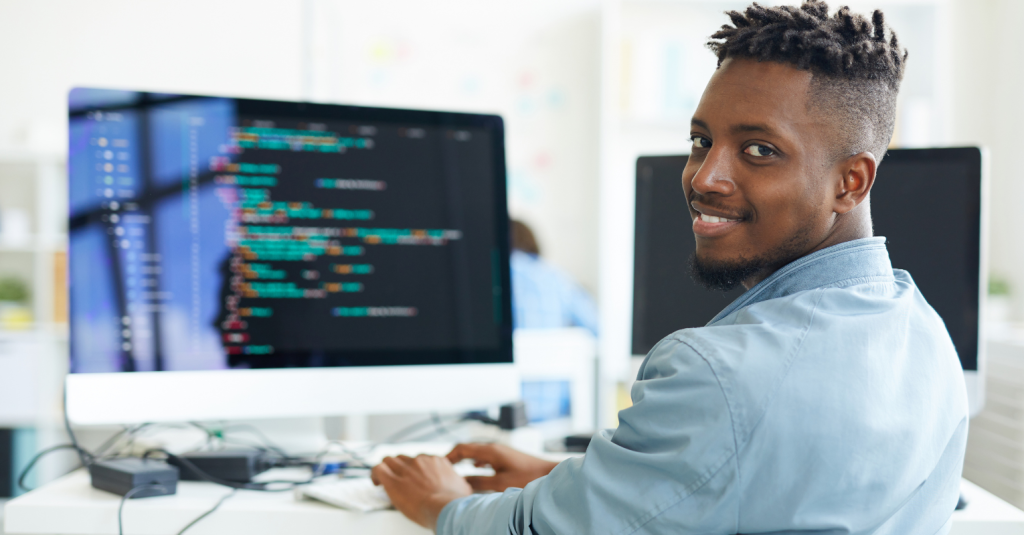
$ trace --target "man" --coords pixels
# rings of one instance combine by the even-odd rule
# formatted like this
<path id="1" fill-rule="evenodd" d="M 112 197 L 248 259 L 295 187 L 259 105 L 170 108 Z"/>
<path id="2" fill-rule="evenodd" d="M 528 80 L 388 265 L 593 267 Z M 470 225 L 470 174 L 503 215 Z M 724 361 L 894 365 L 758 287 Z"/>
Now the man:
<path id="1" fill-rule="evenodd" d="M 682 178 L 697 244 L 692 270 L 696 279 L 719 290 L 741 284 L 749 290 L 702 328 L 680 330 L 660 342 L 647 357 L 631 394 L 635 405 L 621 412 L 619 428 L 594 437 L 585 456 L 553 466 L 506 449 L 476 445 L 458 446 L 447 458 L 387 458 L 373 473 L 401 512 L 440 533 L 724 533 L 947 534 L 957 498 L 967 431 L 967 401 L 958 359 L 943 324 L 905 272 L 892 269 L 882 237 L 872 237 L 869 193 L 893 130 L 896 96 L 906 57 L 893 36 L 887 40 L 883 16 L 877 10 L 870 21 L 842 9 L 829 18 L 826 4 L 812 0 L 797 8 L 752 6 L 743 13 L 729 13 L 733 23 L 712 36 L 720 66 L 707 86 L 692 121 L 693 150 Z M 495 479 L 466 481 L 454 475 L 448 463 L 467 457 L 495 466 Z M 470 496 L 471 488 L 517 486 L 499 493 Z"/>
<path id="2" fill-rule="evenodd" d="M 513 325 L 515 329 L 540 329 L 579 326 L 587 329 L 596 336 L 598 332 L 597 310 L 592 300 L 585 290 L 564 273 L 548 263 L 541 257 L 540 248 L 532 231 L 525 223 L 512 219 L 510 223 L 511 246 L 510 263 L 511 270 Z"/>

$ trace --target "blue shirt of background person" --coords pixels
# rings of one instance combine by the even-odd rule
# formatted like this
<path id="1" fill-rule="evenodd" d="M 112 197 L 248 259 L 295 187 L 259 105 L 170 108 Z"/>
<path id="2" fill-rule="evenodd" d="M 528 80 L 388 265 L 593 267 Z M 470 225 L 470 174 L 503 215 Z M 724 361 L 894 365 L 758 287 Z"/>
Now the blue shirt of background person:
<path id="1" fill-rule="evenodd" d="M 587 292 L 567 275 L 541 258 L 539 247 L 530 228 L 520 221 L 510 220 L 512 251 L 510 256 L 512 292 L 513 328 L 541 329 L 579 326 L 587 329 L 596 336 L 598 331 L 598 318 L 595 304 Z"/>

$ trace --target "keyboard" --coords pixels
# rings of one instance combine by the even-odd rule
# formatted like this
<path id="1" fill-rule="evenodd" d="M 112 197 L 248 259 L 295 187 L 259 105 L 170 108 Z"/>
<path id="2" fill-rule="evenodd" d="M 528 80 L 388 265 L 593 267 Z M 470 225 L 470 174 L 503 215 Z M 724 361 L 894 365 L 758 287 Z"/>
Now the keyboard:
<path id="1" fill-rule="evenodd" d="M 337 507 L 360 512 L 368 512 L 392 508 L 392 504 L 383 487 L 374 485 L 369 477 L 357 477 L 355 478 L 339 478 L 327 481 L 320 481 L 307 485 L 298 486 L 294 491 L 296 500 L 309 499 L 314 499 Z M 463 476 L 476 475 L 489 476 L 494 475 L 494 470 L 488 467 L 478 468 L 468 463 L 459 463 L 454 466 L 456 472 Z"/>
<path id="2" fill-rule="evenodd" d="M 316 483 L 301 486 L 296 488 L 295 493 L 297 499 L 314 499 L 337 507 L 355 511 L 364 512 L 387 509 L 392 507 L 391 501 L 382 487 L 374 485 L 368 476 L 357 478 L 345 478 L 325 483 Z"/>

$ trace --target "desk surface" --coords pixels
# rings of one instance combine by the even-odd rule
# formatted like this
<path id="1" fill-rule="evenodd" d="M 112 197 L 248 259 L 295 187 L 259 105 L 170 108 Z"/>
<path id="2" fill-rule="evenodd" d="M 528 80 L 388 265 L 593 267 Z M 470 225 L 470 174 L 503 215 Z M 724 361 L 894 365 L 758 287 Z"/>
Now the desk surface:
<path id="1" fill-rule="evenodd" d="M 395 511 L 355 513 L 312 501 L 295 501 L 291 492 L 271 493 L 240 490 L 214 513 L 189 530 L 188 535 L 221 535 L 225 533 L 268 534 L 302 533 L 307 535 L 354 533 L 426 535 L 433 533 L 414 524 Z M 117 534 L 117 510 L 121 496 L 91 488 L 87 472 L 79 470 L 32 492 L 8 502 L 3 516 L 7 535 L 49 534 L 76 535 Z M 128 501 L 124 509 L 125 532 L 140 535 L 174 534 L 195 518 L 212 507 L 230 489 L 203 482 L 180 482 L 177 495 Z M 951 535 L 1024 535 L 1024 512 L 965 480 L 961 489 L 970 502 L 965 510 L 954 513 Z"/>

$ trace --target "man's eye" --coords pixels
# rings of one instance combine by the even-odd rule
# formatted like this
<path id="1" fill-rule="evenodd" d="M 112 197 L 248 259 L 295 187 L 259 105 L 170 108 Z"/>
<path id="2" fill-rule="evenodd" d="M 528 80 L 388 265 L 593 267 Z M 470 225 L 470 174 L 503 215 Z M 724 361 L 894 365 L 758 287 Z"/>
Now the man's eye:
<path id="1" fill-rule="evenodd" d="M 711 140 L 705 137 L 697 135 L 694 135 L 690 138 L 693 144 L 693 149 L 703 148 L 701 149 L 711 148 L 712 144 Z"/>
<path id="2" fill-rule="evenodd" d="M 757 157 L 766 157 L 775 154 L 774 150 L 764 145 L 758 144 L 753 144 L 744 149 L 744 152 L 750 155 Z"/>

